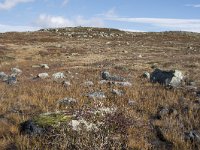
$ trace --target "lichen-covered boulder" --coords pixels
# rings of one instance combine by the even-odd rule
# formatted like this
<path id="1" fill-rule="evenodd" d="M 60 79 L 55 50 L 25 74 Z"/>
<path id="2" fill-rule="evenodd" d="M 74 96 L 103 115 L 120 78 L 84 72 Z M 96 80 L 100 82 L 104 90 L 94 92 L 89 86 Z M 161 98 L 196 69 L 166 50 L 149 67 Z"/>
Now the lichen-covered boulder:
<path id="1" fill-rule="evenodd" d="M 164 71 L 159 69 L 155 69 L 151 74 L 150 77 L 150 81 L 154 83 L 159 83 L 163 85 L 172 87 L 176 87 L 180 86 L 184 78 L 184 76 L 182 72 L 178 70 L 176 70 Z"/>

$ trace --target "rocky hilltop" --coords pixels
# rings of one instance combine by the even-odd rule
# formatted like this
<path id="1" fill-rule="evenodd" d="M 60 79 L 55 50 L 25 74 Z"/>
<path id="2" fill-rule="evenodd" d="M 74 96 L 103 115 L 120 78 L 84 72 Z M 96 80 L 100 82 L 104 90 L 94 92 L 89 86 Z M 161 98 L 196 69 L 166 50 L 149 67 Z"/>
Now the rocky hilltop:
<path id="1" fill-rule="evenodd" d="M 200 38 L 200 34 L 188 32 L 133 32 L 121 31 L 116 29 L 81 27 L 70 28 L 42 29 L 35 32 L 16 32 L 0 33 L 0 138 L 0 149 L 85 149 L 152 149 L 200 149 Z"/>

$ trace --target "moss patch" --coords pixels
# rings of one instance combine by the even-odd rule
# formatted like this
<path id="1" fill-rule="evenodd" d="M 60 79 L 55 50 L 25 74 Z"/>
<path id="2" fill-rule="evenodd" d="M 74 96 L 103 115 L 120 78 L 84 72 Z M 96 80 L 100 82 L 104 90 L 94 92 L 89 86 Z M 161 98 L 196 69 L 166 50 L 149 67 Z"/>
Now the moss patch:
<path id="1" fill-rule="evenodd" d="M 33 121 L 40 126 L 44 127 L 49 126 L 56 126 L 60 124 L 61 123 L 70 121 L 73 118 L 71 117 L 73 116 L 59 113 L 53 113 L 51 114 L 42 114 L 38 116 L 33 118 Z"/>

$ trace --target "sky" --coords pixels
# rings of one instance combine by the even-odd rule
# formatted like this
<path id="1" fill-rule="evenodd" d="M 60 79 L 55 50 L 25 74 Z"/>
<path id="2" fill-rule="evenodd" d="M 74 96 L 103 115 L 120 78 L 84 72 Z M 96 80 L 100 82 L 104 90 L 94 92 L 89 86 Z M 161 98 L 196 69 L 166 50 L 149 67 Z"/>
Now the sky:
<path id="1" fill-rule="evenodd" d="M 83 26 L 96 27 L 116 28 L 122 30 L 144 32 L 177 31 L 183 31 L 200 32 L 200 0 L 0 0 L 0 32 L 17 31 L 32 31 L 37 30 L 42 28 L 67 27 Z"/>

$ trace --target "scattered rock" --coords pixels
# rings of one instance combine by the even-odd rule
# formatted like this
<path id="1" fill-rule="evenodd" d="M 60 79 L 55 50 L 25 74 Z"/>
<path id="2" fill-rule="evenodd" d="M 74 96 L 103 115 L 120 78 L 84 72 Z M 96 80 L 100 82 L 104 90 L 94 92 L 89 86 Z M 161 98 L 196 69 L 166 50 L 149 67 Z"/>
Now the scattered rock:
<path id="1" fill-rule="evenodd" d="M 199 132 L 196 130 L 191 130 L 193 131 L 186 132 L 185 135 L 185 140 L 188 140 L 192 142 L 196 142 L 200 143 L 200 132 Z"/>
<path id="2" fill-rule="evenodd" d="M 67 98 L 67 97 L 63 99 L 57 101 L 58 105 L 58 107 L 63 107 L 72 106 L 77 103 L 77 100 L 72 98 Z"/>
<path id="3" fill-rule="evenodd" d="M 113 88 L 112 93 L 118 96 L 121 96 L 125 93 L 123 91 L 115 89 L 114 90 Z"/>
<path id="4" fill-rule="evenodd" d="M 44 79 L 49 77 L 48 73 L 40 73 L 36 76 L 39 78 Z"/>
<path id="5" fill-rule="evenodd" d="M 200 91 L 197 91 L 196 94 L 197 97 L 200 97 Z"/>
<path id="6" fill-rule="evenodd" d="M 7 80 L 8 76 L 8 75 L 3 72 L 0 72 L 0 80 L 4 80 L 3 81 Z"/>
<path id="7" fill-rule="evenodd" d="M 69 81 L 63 81 L 62 83 L 64 87 L 68 87 L 72 85 L 71 84 Z"/>
<path id="8" fill-rule="evenodd" d="M 17 76 L 22 74 L 22 70 L 21 70 L 17 68 L 12 68 L 11 67 L 12 75 Z"/>
<path id="9" fill-rule="evenodd" d="M 114 75 L 115 76 L 111 76 L 109 72 L 105 71 L 103 72 L 102 73 L 102 79 L 106 80 L 115 81 L 125 81 L 125 79 L 121 77 Z"/>
<path id="10" fill-rule="evenodd" d="M 41 68 L 48 69 L 49 69 L 49 66 L 46 64 L 40 64 Z"/>
<path id="11" fill-rule="evenodd" d="M 150 73 L 146 72 L 144 72 L 142 76 L 145 78 L 150 79 Z"/>
<path id="12" fill-rule="evenodd" d="M 91 81 L 86 81 L 82 84 L 85 86 L 93 86 L 95 84 Z"/>
<path id="13" fill-rule="evenodd" d="M 129 87 L 133 85 L 129 82 L 114 82 L 115 85 L 124 86 L 125 87 Z"/>
<path id="14" fill-rule="evenodd" d="M 10 85 L 16 84 L 17 82 L 17 80 L 15 76 L 8 76 L 7 80 L 5 80 L 6 83 Z"/>
<path id="15" fill-rule="evenodd" d="M 52 75 L 53 79 L 61 79 L 65 78 L 65 77 L 64 73 L 60 72 L 58 72 Z"/>
<path id="16" fill-rule="evenodd" d="M 43 128 L 38 126 L 34 121 L 30 120 L 29 120 L 27 121 L 26 121 L 20 124 L 20 132 L 26 134 L 32 135 L 36 135 L 40 134 L 45 130 Z"/>
<path id="17" fill-rule="evenodd" d="M 133 100 L 129 99 L 128 101 L 128 105 L 133 106 L 137 104 L 137 102 Z"/>
<path id="18" fill-rule="evenodd" d="M 81 120 L 72 120 L 70 123 L 70 124 L 72 127 L 72 129 L 76 131 L 79 131 L 83 128 L 81 127 L 85 127 L 87 131 L 96 130 L 98 130 L 98 128 L 96 124 L 92 123 L 89 122 L 83 119 L 79 119 Z"/>
<path id="19" fill-rule="evenodd" d="M 161 107 L 160 107 L 157 112 L 156 118 L 159 119 L 163 119 L 163 118 L 173 114 L 174 115 L 176 116 L 178 114 L 177 110 L 173 108 Z"/>
<path id="20" fill-rule="evenodd" d="M 117 108 L 113 107 L 109 108 L 111 107 L 102 107 L 98 108 L 95 112 L 94 110 L 94 114 L 101 114 L 99 115 L 103 116 L 107 114 L 112 114 L 116 112 L 117 110 Z"/>
<path id="21" fill-rule="evenodd" d="M 102 99 L 106 98 L 105 94 L 102 92 L 95 92 L 88 94 L 88 97 L 94 99 Z"/>
<path id="22" fill-rule="evenodd" d="M 163 71 L 159 69 L 155 69 L 154 72 L 151 73 L 150 78 L 151 82 L 155 83 L 159 83 L 163 85 L 172 87 L 176 87 L 180 86 L 182 82 L 184 77 L 181 71 L 177 70 L 173 71 L 174 70 L 168 71 Z"/>

